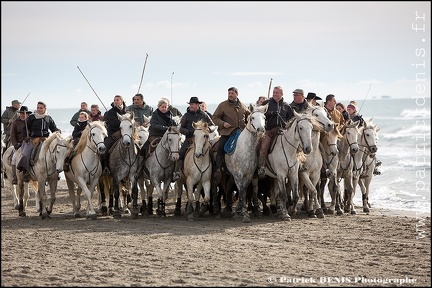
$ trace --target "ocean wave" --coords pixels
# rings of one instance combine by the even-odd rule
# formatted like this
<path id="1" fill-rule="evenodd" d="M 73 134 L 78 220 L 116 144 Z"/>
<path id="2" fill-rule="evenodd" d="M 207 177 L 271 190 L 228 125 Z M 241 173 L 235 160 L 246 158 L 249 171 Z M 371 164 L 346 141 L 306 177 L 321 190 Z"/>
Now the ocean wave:
<path id="1" fill-rule="evenodd" d="M 415 119 L 419 118 L 430 119 L 430 111 L 426 110 L 426 108 L 418 108 L 416 109 L 405 109 L 401 112 L 400 116 L 407 119 Z"/>
<path id="2" fill-rule="evenodd" d="M 412 140 L 411 138 L 418 137 L 416 138 L 423 137 L 431 139 L 430 138 L 430 134 L 431 128 L 429 124 L 430 123 L 424 123 L 427 125 L 423 125 L 423 123 L 418 124 L 416 123 L 412 123 L 414 124 L 408 127 L 402 127 L 402 129 L 395 127 L 395 131 L 393 131 L 390 133 L 380 133 L 380 136 L 387 140 L 398 139 L 408 137 L 410 138 L 412 142 L 416 139 Z"/>

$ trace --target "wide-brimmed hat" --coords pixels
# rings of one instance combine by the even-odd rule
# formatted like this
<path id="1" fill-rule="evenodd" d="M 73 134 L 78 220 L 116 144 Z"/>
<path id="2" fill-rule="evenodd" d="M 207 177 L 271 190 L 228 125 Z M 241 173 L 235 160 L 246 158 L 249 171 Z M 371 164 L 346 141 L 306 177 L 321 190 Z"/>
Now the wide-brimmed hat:
<path id="1" fill-rule="evenodd" d="M 199 101 L 198 97 L 191 97 L 189 102 L 188 103 L 188 104 L 193 103 L 201 104 L 203 102 Z"/>
<path id="2" fill-rule="evenodd" d="M 316 100 L 322 100 L 322 98 L 320 98 L 320 97 L 315 94 L 317 93 L 309 92 L 307 95 L 306 99 L 311 100 L 315 99 Z"/>
<path id="3" fill-rule="evenodd" d="M 19 113 L 25 113 L 30 114 L 33 112 L 29 111 L 28 112 L 28 107 L 26 106 L 21 106 L 19 110 Z"/>

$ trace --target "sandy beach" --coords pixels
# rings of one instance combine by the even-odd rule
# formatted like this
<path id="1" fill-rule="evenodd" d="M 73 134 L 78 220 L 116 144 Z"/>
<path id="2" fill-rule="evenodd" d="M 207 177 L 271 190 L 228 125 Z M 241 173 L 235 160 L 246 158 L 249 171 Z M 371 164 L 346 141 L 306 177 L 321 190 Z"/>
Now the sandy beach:
<path id="1" fill-rule="evenodd" d="M 431 240 L 430 217 L 392 210 L 372 209 L 368 216 L 357 206 L 358 215 L 328 215 L 323 219 L 311 219 L 301 213 L 293 217 L 292 221 L 283 222 L 274 216 L 252 217 L 252 223 L 244 223 L 235 219 L 216 218 L 207 214 L 194 221 L 186 221 L 186 216 L 173 216 L 175 204 L 172 192 L 167 205 L 168 213 L 166 219 L 153 215 L 134 219 L 125 214 L 119 219 L 99 214 L 96 220 L 85 219 L 86 200 L 82 197 L 81 219 L 72 216 L 72 207 L 64 180 L 60 180 L 52 217 L 42 220 L 35 209 L 34 192 L 30 197 L 27 210 L 27 217 L 18 217 L 18 211 L 13 209 L 11 188 L 7 185 L 1 192 L 1 286 L 210 286 L 393 286 L 431 286 Z M 97 205 L 97 196 L 93 203 Z"/>

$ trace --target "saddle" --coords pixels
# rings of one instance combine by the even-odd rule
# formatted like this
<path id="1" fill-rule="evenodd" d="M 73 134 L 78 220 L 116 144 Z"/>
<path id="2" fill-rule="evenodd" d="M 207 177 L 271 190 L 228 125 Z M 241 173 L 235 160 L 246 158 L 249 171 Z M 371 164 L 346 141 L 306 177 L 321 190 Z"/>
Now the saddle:
<path id="1" fill-rule="evenodd" d="M 161 139 L 161 137 L 158 137 L 151 141 L 149 146 L 147 147 L 146 158 L 150 156 L 156 149 L 157 146 Z"/>
<path id="2" fill-rule="evenodd" d="M 33 149 L 31 154 L 30 161 L 30 165 L 33 166 L 34 166 L 37 161 L 38 157 L 39 156 L 42 144 L 42 142 L 46 140 L 47 139 L 42 139 L 44 140 L 39 141 Z"/>

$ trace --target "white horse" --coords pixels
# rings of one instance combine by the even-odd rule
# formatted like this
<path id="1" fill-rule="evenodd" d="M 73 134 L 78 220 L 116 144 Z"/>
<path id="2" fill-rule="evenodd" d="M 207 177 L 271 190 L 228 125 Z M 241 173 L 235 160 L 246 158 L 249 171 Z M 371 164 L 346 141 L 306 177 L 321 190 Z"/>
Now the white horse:
<path id="1" fill-rule="evenodd" d="M 354 188 L 352 183 L 353 163 L 352 155 L 357 153 L 359 151 L 358 138 L 360 134 L 358 127 L 359 122 L 353 122 L 350 120 L 345 123 L 341 130 L 343 138 L 339 140 L 338 145 L 339 154 L 338 157 L 338 162 L 337 175 L 334 181 L 331 177 L 328 186 L 330 193 L 335 193 L 336 205 L 340 202 L 341 195 L 339 182 L 341 178 L 344 180 L 344 197 L 343 201 L 344 211 L 355 214 L 355 208 L 352 201 Z M 337 215 L 341 215 L 343 211 L 338 211 Z"/>
<path id="2" fill-rule="evenodd" d="M 38 190 L 36 194 L 36 204 L 39 209 L 40 215 L 43 220 L 51 214 L 56 199 L 56 195 L 59 173 L 63 171 L 63 167 L 69 144 L 68 140 L 64 138 L 60 132 L 56 131 L 49 136 L 46 140 L 41 143 L 40 151 L 35 163 L 28 171 L 30 179 L 38 182 Z M 17 173 L 19 202 L 19 216 L 26 216 L 23 200 L 24 194 L 24 188 L 23 173 Z M 45 186 L 46 181 L 49 185 L 50 195 L 50 200 L 48 204 Z M 16 153 L 21 153 L 22 146 Z M 16 159 L 20 159 L 19 154 Z"/>
<path id="3" fill-rule="evenodd" d="M 357 183 L 359 185 L 362 193 L 363 212 L 368 213 L 370 212 L 370 205 L 368 201 L 369 189 L 376 163 L 376 154 L 378 150 L 377 142 L 378 138 L 378 131 L 380 130 L 377 126 L 372 123 L 372 118 L 367 121 L 365 121 L 361 130 L 361 135 L 359 141 L 360 151 L 354 155 L 354 166 L 357 167 L 361 161 L 361 168 L 359 172 L 355 167 L 353 173 L 353 177 L 354 195 L 355 195 Z"/>
<path id="4" fill-rule="evenodd" d="M 316 187 L 319 182 L 323 161 L 320 149 L 319 148 L 321 133 L 334 131 L 334 123 L 330 118 L 326 117 L 327 115 L 326 111 L 322 108 L 314 108 L 311 112 L 312 117 L 316 118 L 321 125 L 317 125 L 312 131 L 312 149 L 311 153 L 307 154 L 303 165 L 307 168 L 303 171 L 299 171 L 299 186 L 300 194 L 305 198 L 306 210 L 308 213 L 309 217 L 315 217 L 324 218 L 324 214 L 319 201 L 318 200 L 318 193 Z M 323 111 L 319 115 L 317 111 Z"/>
<path id="5" fill-rule="evenodd" d="M 184 163 L 184 168 L 181 169 L 181 178 L 177 180 L 175 186 L 177 198 L 181 198 L 183 184 L 186 184 L 188 200 L 187 207 L 188 220 L 193 220 L 195 216 L 199 216 L 199 211 L 201 214 L 206 212 L 210 201 L 211 179 L 212 172 L 211 145 L 209 141 L 209 130 L 208 123 L 201 121 L 191 123 L 194 129 L 194 139 L 193 144 L 186 153 Z M 202 187 L 204 190 L 204 201 L 202 206 L 200 208 L 200 194 Z M 194 199 L 195 200 L 195 210 L 193 206 Z"/>
<path id="6" fill-rule="evenodd" d="M 179 160 L 179 154 L 181 135 L 177 127 L 169 127 L 160 140 L 155 149 L 145 160 L 144 173 L 144 177 L 149 179 L 156 190 L 158 195 L 158 201 L 157 215 L 166 217 L 165 206 L 175 166 L 175 161 Z M 161 182 L 164 184 L 162 189 Z"/>
<path id="7" fill-rule="evenodd" d="M 16 153 L 15 149 L 13 145 L 10 145 L 6 150 L 3 155 L 3 159 L 2 164 L 7 177 L 7 183 L 9 183 L 12 188 L 13 204 L 13 208 L 18 210 L 19 206 L 19 199 L 16 187 L 17 186 L 12 184 L 13 177 L 12 164 L 12 159 L 13 153 Z M 30 196 L 29 183 L 24 183 L 23 206 L 27 208 L 27 203 Z M 32 181 L 34 191 L 37 191 L 37 182 Z M 36 203 L 37 205 L 40 203 Z"/>
<path id="8" fill-rule="evenodd" d="M 247 209 L 246 200 L 246 190 L 252 179 L 258 164 L 258 158 L 256 149 L 260 139 L 264 136 L 265 130 L 265 117 L 264 113 L 268 110 L 268 105 L 263 106 L 256 106 L 249 116 L 245 129 L 242 130 L 238 137 L 235 150 L 232 154 L 225 154 L 225 160 L 226 166 L 229 172 L 233 177 L 239 192 L 239 200 L 237 206 L 236 211 L 244 223 L 251 222 Z"/>
<path id="9" fill-rule="evenodd" d="M 287 221 L 292 220 L 289 214 L 294 215 L 296 212 L 296 206 L 299 199 L 298 187 L 299 185 L 298 172 L 300 161 L 304 161 L 304 154 L 308 154 L 312 152 L 313 148 L 311 139 L 314 126 L 318 129 L 319 125 L 315 118 L 305 114 L 299 114 L 294 111 L 294 117 L 289 120 L 286 128 L 281 135 L 276 136 L 275 145 L 268 155 L 268 160 L 266 168 L 266 175 L 275 178 L 274 193 L 272 196 L 278 203 L 278 209 L 277 213 L 282 220 Z M 287 188 L 286 181 L 287 177 L 291 189 L 292 197 L 287 197 Z M 287 201 L 290 206 L 287 211 Z"/>
<path id="10" fill-rule="evenodd" d="M 73 207 L 73 212 L 76 217 L 80 217 L 79 211 L 81 207 L 80 200 L 81 191 L 84 191 L 88 202 L 86 213 L 86 218 L 96 219 L 97 216 L 92 203 L 93 196 L 95 189 L 98 184 L 99 178 L 102 173 L 102 169 L 99 155 L 104 154 L 106 149 L 105 147 L 104 140 L 107 135 L 107 131 L 103 122 L 97 121 L 89 122 L 87 126 L 84 130 L 78 143 L 74 149 L 73 156 L 70 163 L 70 170 L 64 173 Z M 77 194 L 75 197 L 75 182 L 78 186 L 77 190 Z"/>
<path id="11" fill-rule="evenodd" d="M 107 153 L 109 152 L 109 168 L 111 172 L 111 175 L 102 175 L 104 187 L 104 193 L 105 199 L 102 200 L 101 210 L 104 215 L 108 212 L 106 203 L 106 199 L 109 199 L 112 194 L 114 198 L 113 207 L 108 207 L 114 218 L 121 217 L 120 209 L 123 208 L 125 213 L 130 213 L 129 208 L 127 205 L 127 197 L 130 192 L 134 182 L 138 167 L 138 150 L 134 143 L 135 127 L 134 114 L 129 112 L 123 115 L 117 114 L 120 125 L 121 138 L 116 141 Z M 119 195 L 121 191 L 122 196 Z"/>

